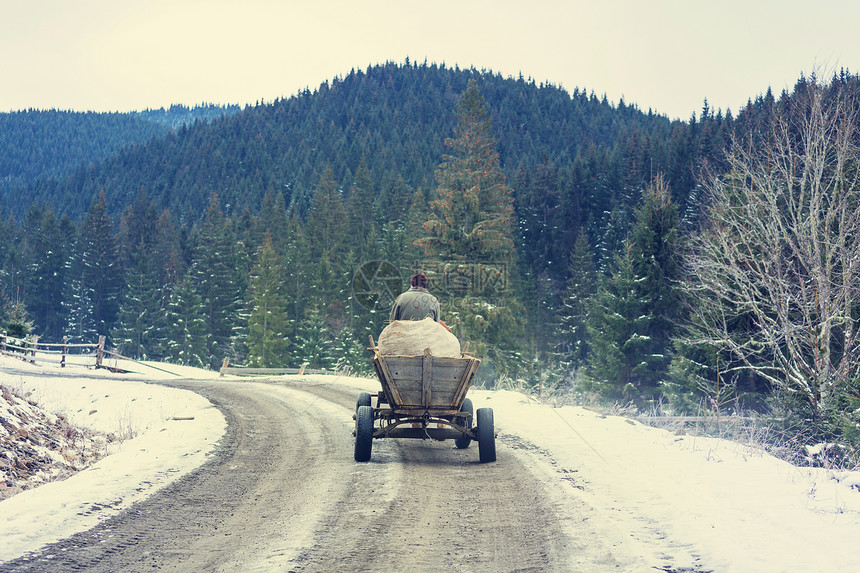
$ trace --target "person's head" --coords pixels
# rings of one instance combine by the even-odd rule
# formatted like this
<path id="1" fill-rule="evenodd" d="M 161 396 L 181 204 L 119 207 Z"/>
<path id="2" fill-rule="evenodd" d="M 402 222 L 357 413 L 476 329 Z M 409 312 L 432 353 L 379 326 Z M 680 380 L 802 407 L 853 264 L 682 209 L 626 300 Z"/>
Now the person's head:
<path id="1" fill-rule="evenodd" d="M 427 279 L 426 275 L 422 273 L 418 273 L 411 278 L 410 285 L 413 287 L 427 288 Z"/>

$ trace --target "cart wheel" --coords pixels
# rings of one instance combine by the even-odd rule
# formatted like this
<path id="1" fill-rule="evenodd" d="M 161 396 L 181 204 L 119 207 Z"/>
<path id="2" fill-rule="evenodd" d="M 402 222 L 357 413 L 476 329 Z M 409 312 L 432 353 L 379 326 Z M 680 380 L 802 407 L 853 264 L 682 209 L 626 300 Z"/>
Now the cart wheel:
<path id="1" fill-rule="evenodd" d="M 358 396 L 356 404 L 356 412 L 360 406 L 371 406 L 371 395 L 366 392 L 361 392 Z"/>
<path id="2" fill-rule="evenodd" d="M 471 429 L 472 425 L 472 415 L 474 411 L 472 401 L 467 397 L 463 402 L 460 408 L 460 412 L 467 412 L 471 415 L 466 420 L 465 424 L 467 428 Z M 457 448 L 462 449 L 468 448 L 472 440 L 467 436 L 462 436 L 455 439 L 455 444 Z"/>
<path id="3" fill-rule="evenodd" d="M 491 408 L 479 408 L 476 413 L 478 441 L 479 447 L 479 460 L 483 463 L 496 461 L 496 455 L 494 425 L 493 412 Z"/>
<path id="4" fill-rule="evenodd" d="M 362 405 L 357 408 L 356 423 L 356 433 L 354 455 L 355 462 L 365 462 L 370 460 L 372 447 L 373 433 L 373 412 L 371 407 L 367 405 Z"/>

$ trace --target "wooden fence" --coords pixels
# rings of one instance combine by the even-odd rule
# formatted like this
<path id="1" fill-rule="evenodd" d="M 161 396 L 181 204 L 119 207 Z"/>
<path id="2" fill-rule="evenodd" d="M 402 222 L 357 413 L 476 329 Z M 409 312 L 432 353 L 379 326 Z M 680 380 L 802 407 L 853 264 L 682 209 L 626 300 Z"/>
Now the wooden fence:
<path id="1" fill-rule="evenodd" d="M 40 362 L 58 363 L 63 368 L 68 363 L 79 365 L 93 366 L 97 368 L 102 366 L 104 358 L 110 352 L 105 350 L 105 337 L 100 335 L 98 343 L 94 344 L 68 343 L 68 337 L 64 336 L 62 343 L 40 343 L 38 335 L 29 336 L 23 339 L 9 336 L 3 331 L 0 335 L 0 354 L 16 356 L 27 362 L 34 364 Z"/>
<path id="2" fill-rule="evenodd" d="M 123 356 L 105 347 L 106 336 L 99 336 L 98 343 L 68 343 L 68 337 L 64 335 L 62 343 L 40 343 L 38 335 L 29 336 L 23 339 L 12 337 L 3 332 L 0 336 L 0 354 L 4 354 L 18 357 L 31 364 L 44 363 L 58 364 L 62 369 L 68 364 L 87 367 L 102 368 L 112 371 L 124 373 L 129 371 L 107 364 L 104 360 L 112 358 L 130 362 L 177 376 L 179 375 L 161 368 Z"/>
<path id="3" fill-rule="evenodd" d="M 62 343 L 44 343 L 39 341 L 38 335 L 29 336 L 23 339 L 9 336 L 4 331 L 0 335 L 0 354 L 14 356 L 32 364 L 43 363 L 52 363 L 64 367 L 68 364 L 87 367 L 102 368 L 117 372 L 128 372 L 121 368 L 107 364 L 104 360 L 112 358 L 137 364 L 177 376 L 180 375 L 147 363 L 121 355 L 105 347 L 106 336 L 99 336 L 99 342 L 94 344 L 69 343 L 65 335 Z M 255 376 L 293 374 L 348 374 L 348 372 L 317 369 L 308 369 L 306 362 L 299 368 L 257 368 L 229 366 L 229 359 L 225 358 L 220 371 L 220 375 Z"/>

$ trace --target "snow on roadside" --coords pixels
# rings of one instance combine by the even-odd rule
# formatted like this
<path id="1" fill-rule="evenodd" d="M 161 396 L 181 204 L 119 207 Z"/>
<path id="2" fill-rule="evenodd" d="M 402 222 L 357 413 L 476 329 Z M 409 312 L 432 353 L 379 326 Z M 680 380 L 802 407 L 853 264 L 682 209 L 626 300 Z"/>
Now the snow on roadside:
<path id="1" fill-rule="evenodd" d="M 143 382 L 141 374 L 123 375 L 68 368 L 59 376 L 48 367 L 32 366 L 18 359 L 2 356 L 0 360 L 0 382 L 15 389 L 53 414 L 61 414 L 75 426 L 123 438 L 105 445 L 107 457 L 64 480 L 51 482 L 20 493 L 0 503 L 0 561 L 5 561 L 94 526 L 198 467 L 205 461 L 226 429 L 226 419 L 208 400 L 192 392 Z M 144 374 L 150 379 L 170 376 L 153 370 Z M 190 371 L 168 366 L 177 374 L 188 375 Z M 197 370 L 196 377 L 210 375 Z"/>
<path id="2" fill-rule="evenodd" d="M 541 405 L 518 393 L 471 391 L 475 408 L 492 407 L 502 444 L 524 439 L 536 449 L 548 473 L 571 483 L 570 494 L 588 502 L 630 537 L 630 544 L 648 566 L 667 561 L 676 570 L 685 567 L 719 571 L 855 571 L 860 559 L 860 491 L 856 487 L 860 472 L 832 472 L 821 469 L 795 467 L 754 448 L 719 439 L 676 434 L 617 416 L 605 416 L 582 408 Z"/>

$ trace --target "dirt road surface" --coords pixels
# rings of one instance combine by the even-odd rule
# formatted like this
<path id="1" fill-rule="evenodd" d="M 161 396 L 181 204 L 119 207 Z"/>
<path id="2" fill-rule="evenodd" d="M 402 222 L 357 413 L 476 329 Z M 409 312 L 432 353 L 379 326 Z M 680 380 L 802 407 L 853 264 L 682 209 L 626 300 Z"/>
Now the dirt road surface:
<path id="1" fill-rule="evenodd" d="M 199 392 L 219 407 L 228 421 L 228 430 L 210 461 L 153 496 L 95 528 L 48 546 L 37 554 L 3 564 L 0 569 L 11 572 L 36 571 L 292 571 L 299 572 L 342 571 L 600 571 L 630 570 L 630 561 L 589 520 L 589 509 L 536 477 L 525 449 L 500 435 L 496 463 L 479 464 L 476 444 L 465 450 L 456 449 L 452 441 L 375 440 L 371 462 L 358 464 L 353 460 L 352 413 L 357 392 L 338 384 L 272 380 L 260 382 L 178 381 L 170 384 Z"/>

